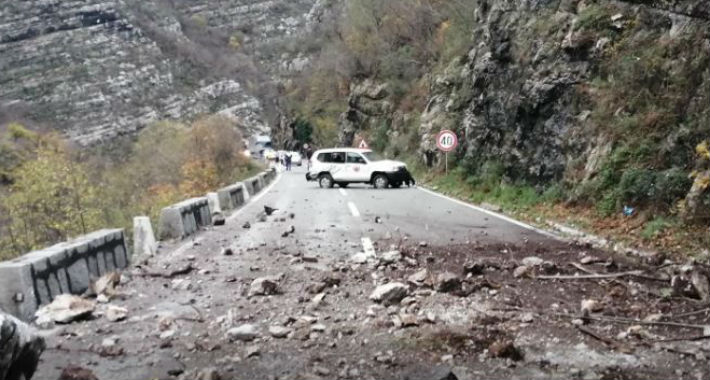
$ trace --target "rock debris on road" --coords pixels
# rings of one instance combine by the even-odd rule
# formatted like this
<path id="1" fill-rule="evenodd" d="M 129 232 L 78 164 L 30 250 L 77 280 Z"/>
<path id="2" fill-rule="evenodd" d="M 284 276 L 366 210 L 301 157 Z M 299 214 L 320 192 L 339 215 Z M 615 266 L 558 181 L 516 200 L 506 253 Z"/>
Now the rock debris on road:
<path id="1" fill-rule="evenodd" d="M 374 190 L 364 186 L 349 188 L 346 196 L 304 181 L 300 172 L 284 173 L 271 191 L 225 220 L 225 224 L 202 231 L 197 245 L 182 241 L 163 246 L 155 257 L 148 257 L 120 275 L 94 284 L 104 290 L 77 300 L 62 300 L 42 322 L 48 348 L 40 362 L 36 379 L 131 379 L 331 379 L 616 378 L 655 379 L 668 378 L 709 379 L 707 340 L 693 339 L 706 333 L 702 327 L 710 324 L 707 307 L 692 290 L 692 271 L 668 266 L 665 273 L 582 245 L 560 242 L 415 189 Z M 584 280 L 564 280 L 580 272 L 579 267 L 597 275 L 643 269 L 646 276 L 626 276 Z M 686 282 L 675 291 L 670 287 L 672 275 Z M 357 205 L 361 218 L 351 216 L 348 201 Z M 649 278 L 668 274 L 666 282 Z M 98 307 L 93 297 L 104 297 Z"/>

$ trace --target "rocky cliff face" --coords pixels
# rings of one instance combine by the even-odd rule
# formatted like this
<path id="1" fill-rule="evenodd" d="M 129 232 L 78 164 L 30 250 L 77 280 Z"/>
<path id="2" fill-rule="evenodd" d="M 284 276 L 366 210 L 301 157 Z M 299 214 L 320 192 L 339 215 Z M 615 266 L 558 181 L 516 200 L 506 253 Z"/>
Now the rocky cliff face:
<path id="1" fill-rule="evenodd" d="M 432 69 L 424 79 L 428 86 L 426 106 L 414 111 L 403 111 L 398 99 L 386 91 L 387 79 L 359 81 L 352 85 L 347 109 L 339 118 L 340 142 L 349 146 L 358 130 L 371 130 L 382 125 L 390 142 L 400 143 L 402 120 L 418 118 L 419 156 L 429 165 L 443 165 L 442 155 L 436 148 L 435 136 L 442 129 L 453 129 L 461 142 L 455 159 L 471 175 L 478 175 L 492 167 L 500 169 L 504 181 L 546 186 L 561 182 L 573 190 L 572 198 L 586 194 L 586 199 L 608 202 L 607 210 L 612 210 L 621 201 L 630 204 L 671 205 L 691 190 L 689 176 L 695 165 L 695 146 L 710 136 L 710 2 L 698 0 L 658 0 L 595 1 L 587 0 L 471 0 L 471 11 L 474 17 L 471 48 L 465 55 Z M 686 203 L 696 209 L 710 209 L 710 193 L 690 192 Z"/>
<path id="2" fill-rule="evenodd" d="M 656 2 L 651 1 L 619 2 L 592 2 L 566 0 L 544 2 L 514 1 L 485 3 L 475 11 L 481 26 L 472 31 L 477 44 L 464 58 L 452 63 L 443 75 L 436 76 L 431 85 L 432 95 L 422 117 L 422 153 L 430 154 L 436 150 L 432 136 L 441 128 L 450 127 L 456 129 L 464 141 L 464 162 L 474 167 L 488 161 L 504 162 L 508 177 L 536 182 L 548 182 L 565 178 L 577 181 L 590 178 L 598 170 L 602 158 L 610 153 L 614 145 L 626 137 L 623 128 L 638 128 L 637 132 L 659 134 L 649 137 L 674 139 L 665 134 L 696 118 L 708 120 L 710 96 L 710 16 L 708 3 L 699 1 Z M 622 91 L 620 85 L 637 86 L 629 90 L 653 103 L 656 99 L 646 91 L 676 91 L 665 87 L 658 81 L 677 82 L 688 95 L 683 112 L 671 110 L 665 129 L 655 125 L 620 125 L 622 119 L 655 111 L 636 104 L 633 98 L 615 97 L 607 91 Z M 657 74 L 632 78 L 625 83 L 625 75 L 636 70 L 658 70 Z M 613 107 L 615 121 L 600 115 L 609 107 Z M 680 51 L 687 41 L 692 41 L 695 51 Z M 682 83 L 686 75 L 698 79 L 693 83 Z M 678 47 L 658 52 L 654 48 L 671 45 Z M 673 155 L 673 146 L 658 155 Z M 681 141 L 668 141 L 677 148 Z"/>
<path id="3" fill-rule="evenodd" d="M 180 2 L 176 1 L 98 0 L 4 1 L 0 8 L 0 113 L 1 119 L 18 118 L 52 126 L 79 144 L 90 144 L 134 131 L 155 120 L 166 118 L 188 118 L 201 113 L 222 113 L 239 119 L 251 130 L 267 130 L 273 116 L 273 105 L 264 103 L 270 82 L 307 64 L 307 57 L 296 47 L 284 56 L 267 54 L 296 36 L 309 33 L 309 23 L 317 18 L 319 3 L 314 0 L 286 1 L 241 0 Z"/>

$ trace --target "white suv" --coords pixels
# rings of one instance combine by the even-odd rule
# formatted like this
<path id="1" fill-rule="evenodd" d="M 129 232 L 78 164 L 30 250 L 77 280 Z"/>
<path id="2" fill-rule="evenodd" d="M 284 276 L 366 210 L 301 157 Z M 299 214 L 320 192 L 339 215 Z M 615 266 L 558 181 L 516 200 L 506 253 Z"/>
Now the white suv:
<path id="1" fill-rule="evenodd" d="M 352 183 L 368 183 L 379 189 L 390 187 L 399 188 L 403 184 L 412 185 L 416 184 L 403 162 L 379 159 L 372 150 L 348 148 L 321 149 L 313 153 L 311 160 L 311 166 L 306 176 L 307 181 L 318 181 L 321 188 L 331 188 L 336 184 L 343 188 Z"/>

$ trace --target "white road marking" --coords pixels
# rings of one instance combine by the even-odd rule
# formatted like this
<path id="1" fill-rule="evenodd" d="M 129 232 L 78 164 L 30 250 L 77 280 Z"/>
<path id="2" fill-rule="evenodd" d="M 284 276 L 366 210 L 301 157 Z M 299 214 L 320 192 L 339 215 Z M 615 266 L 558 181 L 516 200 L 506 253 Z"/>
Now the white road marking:
<path id="1" fill-rule="evenodd" d="M 361 238 L 362 243 L 364 252 L 366 255 L 374 257 L 376 253 L 372 242 L 370 238 L 368 237 L 365 237 Z"/>
<path id="2" fill-rule="evenodd" d="M 447 196 L 421 187 L 417 187 L 418 189 L 427 193 L 431 195 L 439 197 L 448 200 L 452 202 L 475 210 L 489 215 L 513 224 L 538 233 L 556 239 L 560 239 L 560 237 L 548 231 L 543 230 L 495 212 L 461 201 Z"/>
<path id="3" fill-rule="evenodd" d="M 359 211 L 353 202 L 348 202 L 348 206 L 352 215 L 355 217 L 360 217 L 360 213 Z"/>
<path id="4" fill-rule="evenodd" d="M 346 196 L 347 196 L 347 192 L 342 188 L 339 188 L 339 191 L 341 195 Z"/>

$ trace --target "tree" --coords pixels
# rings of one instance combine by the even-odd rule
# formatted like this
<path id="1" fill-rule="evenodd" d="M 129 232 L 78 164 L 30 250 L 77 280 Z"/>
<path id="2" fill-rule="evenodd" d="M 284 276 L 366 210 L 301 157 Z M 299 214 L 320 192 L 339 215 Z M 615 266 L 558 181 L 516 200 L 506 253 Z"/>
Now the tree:
<path id="1" fill-rule="evenodd" d="M 25 162 L 13 171 L 14 182 L 7 196 L 2 199 L 1 204 L 10 219 L 6 245 L 10 245 L 18 254 L 85 233 L 101 226 L 100 198 L 98 188 L 91 184 L 83 166 L 72 161 L 66 149 L 61 146 L 48 146 L 39 148 L 34 159 Z"/>

